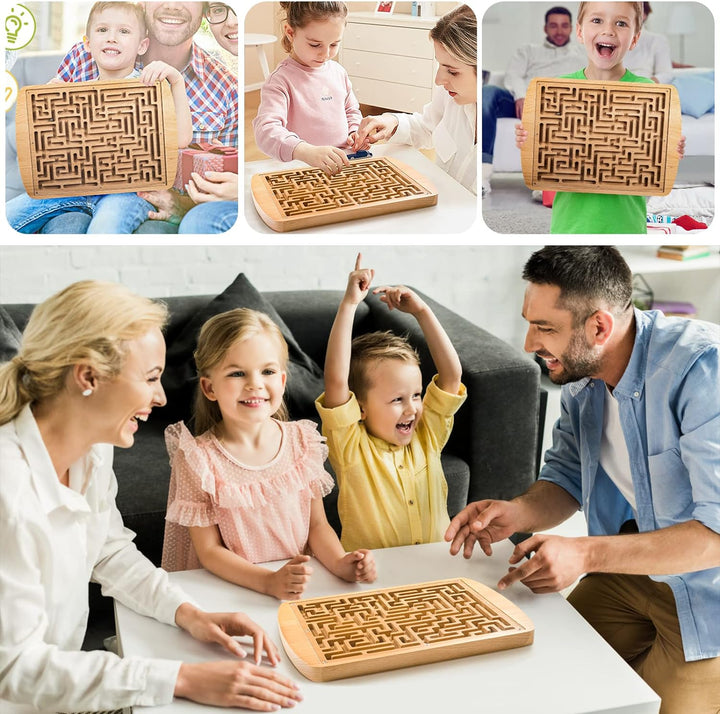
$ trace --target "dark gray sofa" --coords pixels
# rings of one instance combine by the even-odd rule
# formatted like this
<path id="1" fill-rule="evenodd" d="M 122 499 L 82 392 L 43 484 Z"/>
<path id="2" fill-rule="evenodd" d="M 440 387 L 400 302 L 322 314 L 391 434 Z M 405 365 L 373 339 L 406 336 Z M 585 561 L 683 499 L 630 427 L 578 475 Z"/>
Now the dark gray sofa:
<path id="1" fill-rule="evenodd" d="M 443 465 L 449 485 L 448 511 L 453 516 L 468 502 L 483 498 L 510 498 L 524 491 L 536 477 L 544 411 L 544 393 L 539 386 L 540 369 L 533 360 L 482 329 L 423 295 L 448 333 L 460 357 L 468 398 L 456 416 L 453 434 L 443 454 Z M 168 397 L 168 406 L 154 410 L 148 423 L 142 424 L 131 449 L 115 449 L 115 470 L 119 486 L 117 502 L 127 527 L 137 533 L 136 546 L 154 562 L 160 564 L 170 470 L 162 433 L 168 424 L 188 416 L 193 366 L 187 356 L 188 345 L 178 351 L 178 345 L 207 315 L 235 306 L 208 295 L 164 298 L 172 315 L 166 333 L 168 364 L 163 379 Z M 320 376 L 330 329 L 343 292 L 305 290 L 262 293 L 261 298 L 280 316 L 306 357 L 316 363 L 316 371 Z M 432 361 L 418 324 L 412 317 L 386 307 L 377 296 L 370 295 L 356 312 L 355 334 L 376 330 L 390 330 L 407 336 L 420 353 L 424 382 L 428 382 L 433 373 Z M 301 403 L 297 392 L 291 400 L 291 418 L 315 417 L 311 387 L 305 386 L 307 394 Z M 34 306 L 26 304 L 11 304 L 3 306 L 21 332 Z M 339 530 L 335 491 L 327 497 L 325 503 L 330 523 Z M 98 608 L 104 609 L 106 616 L 112 612 L 95 592 L 91 602 L 96 624 L 101 622 Z M 293 371 L 289 373 L 288 392 L 293 382 Z M 103 621 L 112 629 L 112 618 Z"/>

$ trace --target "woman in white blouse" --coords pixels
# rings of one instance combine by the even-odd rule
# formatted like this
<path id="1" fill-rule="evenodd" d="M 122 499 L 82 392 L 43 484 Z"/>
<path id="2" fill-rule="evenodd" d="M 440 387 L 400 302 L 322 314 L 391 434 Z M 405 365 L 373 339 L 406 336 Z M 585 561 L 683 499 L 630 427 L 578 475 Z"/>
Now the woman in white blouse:
<path id="1" fill-rule="evenodd" d="M 36 307 L 25 329 L 18 356 L 0 367 L 0 544 L 0 710 L 5 714 L 25 712 L 93 711 L 166 704 L 176 696 L 204 703 L 269 711 L 292 705 L 300 698 L 294 683 L 258 663 L 264 651 L 272 664 L 278 661 L 278 651 L 265 632 L 242 613 L 205 613 L 134 547 L 132 533 L 124 528 L 115 503 L 117 484 L 112 468 L 113 446 L 130 448 L 140 423 L 166 401 L 160 381 L 165 359 L 165 345 L 161 330 L 166 320 L 166 306 L 138 296 L 116 283 L 77 282 Z M 187 630 L 195 639 L 222 644 L 230 654 L 226 660 L 202 663 L 120 657 L 105 651 L 80 651 L 88 616 L 88 580 L 100 582 L 104 594 L 116 598 L 138 612 Z M 244 655 L 233 634 L 253 637 L 255 664 L 236 659 Z"/>
<path id="2" fill-rule="evenodd" d="M 434 148 L 438 165 L 470 191 L 477 194 L 477 23 L 475 14 L 469 6 L 462 5 L 441 18 L 430 32 L 435 48 L 435 56 L 439 65 L 431 102 L 424 107 L 422 113 L 404 114 L 387 113 L 377 116 L 368 116 L 363 119 L 356 135 L 355 150 L 363 149 L 380 140 L 411 145 L 418 148 Z"/>

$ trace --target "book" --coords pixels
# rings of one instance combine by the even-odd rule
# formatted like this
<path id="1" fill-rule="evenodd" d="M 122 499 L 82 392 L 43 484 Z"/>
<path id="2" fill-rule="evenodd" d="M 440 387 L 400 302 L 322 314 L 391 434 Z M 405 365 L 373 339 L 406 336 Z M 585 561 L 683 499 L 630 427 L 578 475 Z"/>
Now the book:
<path id="1" fill-rule="evenodd" d="M 708 256 L 712 253 L 708 246 L 698 246 L 694 245 L 686 246 L 682 246 L 660 245 L 657 251 L 657 257 L 661 258 L 677 260 L 686 260 Z"/>

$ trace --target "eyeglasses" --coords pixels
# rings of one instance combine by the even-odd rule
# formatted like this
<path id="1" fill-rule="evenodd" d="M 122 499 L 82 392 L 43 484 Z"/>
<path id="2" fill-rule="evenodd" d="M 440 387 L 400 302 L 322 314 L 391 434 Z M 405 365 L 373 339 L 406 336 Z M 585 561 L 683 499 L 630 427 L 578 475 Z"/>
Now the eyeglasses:
<path id="1" fill-rule="evenodd" d="M 224 4 L 214 4 L 216 5 L 211 5 L 204 15 L 210 24 L 220 24 L 226 21 L 230 11 L 236 18 L 237 16 L 235 10 L 229 6 Z"/>

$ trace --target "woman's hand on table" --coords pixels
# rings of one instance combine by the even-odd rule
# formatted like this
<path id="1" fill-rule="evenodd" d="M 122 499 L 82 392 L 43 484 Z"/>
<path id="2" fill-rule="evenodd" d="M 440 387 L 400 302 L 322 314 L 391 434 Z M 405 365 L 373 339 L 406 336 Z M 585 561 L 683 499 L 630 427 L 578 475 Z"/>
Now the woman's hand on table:
<path id="1" fill-rule="evenodd" d="M 177 625 L 191 634 L 195 639 L 205 642 L 217 642 L 231 653 L 239 657 L 246 657 L 246 652 L 233 636 L 251 636 L 254 644 L 254 658 L 256 663 L 260 662 L 264 651 L 267 655 L 270 664 L 275 665 L 280 661 L 277 648 L 265 631 L 245 614 L 240 612 L 228 613 L 210 613 L 199 609 L 188 603 L 183 603 L 176 612 L 175 620 Z"/>
<path id="2" fill-rule="evenodd" d="M 246 662 L 226 660 L 211 662 L 181 664 L 174 692 L 175 696 L 210 705 L 243 708 L 255 711 L 276 711 L 282 708 L 289 708 L 302 699 L 296 684 L 274 671 Z"/>
<path id="3" fill-rule="evenodd" d="M 207 171 L 204 177 L 194 171 L 186 187 L 188 194 L 196 204 L 214 201 L 236 201 L 238 197 L 238 177 L 237 173 L 227 172 Z"/>

